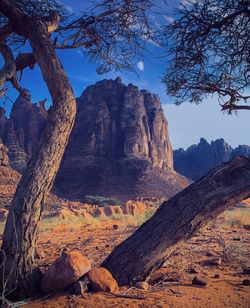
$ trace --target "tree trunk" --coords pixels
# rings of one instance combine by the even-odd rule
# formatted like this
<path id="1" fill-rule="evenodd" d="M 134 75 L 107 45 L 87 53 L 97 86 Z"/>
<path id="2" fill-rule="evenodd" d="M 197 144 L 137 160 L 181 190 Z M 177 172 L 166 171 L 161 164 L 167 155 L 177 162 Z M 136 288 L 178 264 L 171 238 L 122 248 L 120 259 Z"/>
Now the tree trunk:
<path id="1" fill-rule="evenodd" d="M 191 185 L 168 201 L 164 202 L 156 212 L 153 217 L 141 226 L 135 233 L 114 249 L 108 258 L 103 262 L 102 266 L 108 269 L 114 276 L 120 285 L 126 285 L 146 279 L 152 272 L 162 266 L 179 243 L 190 238 L 204 225 L 223 211 L 244 199 L 250 197 L 250 159 L 242 156 L 238 156 L 231 161 L 223 164 L 217 168 L 213 169 L 209 174 Z"/>
<path id="2" fill-rule="evenodd" d="M 41 21 L 37 20 L 30 20 L 27 28 L 29 41 L 35 58 L 42 71 L 43 76 L 47 84 L 53 101 L 53 105 L 47 125 L 42 135 L 40 145 L 35 155 L 31 158 L 18 186 L 10 209 L 5 228 L 2 247 L 5 257 L 5 273 L 4 282 L 7 278 L 7 288 L 9 292 L 17 288 L 22 291 L 24 296 L 29 295 L 30 290 L 34 290 L 33 271 L 35 266 L 34 259 L 34 255 L 37 239 L 38 225 L 41 215 L 41 209 L 45 199 L 51 187 L 61 161 L 74 121 L 76 110 L 76 104 L 73 92 L 67 77 L 50 41 L 50 37 L 48 33 L 46 25 Z"/>

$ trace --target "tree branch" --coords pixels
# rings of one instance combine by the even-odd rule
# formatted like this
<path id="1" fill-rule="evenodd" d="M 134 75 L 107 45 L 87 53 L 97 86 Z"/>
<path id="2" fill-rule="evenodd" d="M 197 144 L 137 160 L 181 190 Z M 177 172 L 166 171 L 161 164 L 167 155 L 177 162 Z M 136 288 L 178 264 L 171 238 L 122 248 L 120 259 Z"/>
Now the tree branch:
<path id="1" fill-rule="evenodd" d="M 250 110 L 250 106 L 246 105 L 247 106 L 241 105 L 227 105 L 225 104 L 220 106 L 223 108 L 221 110 L 223 111 L 228 110 L 229 112 L 230 113 L 232 112 L 230 111 L 237 110 Z"/>
<path id="2" fill-rule="evenodd" d="M 15 62 L 14 57 L 10 48 L 4 43 L 0 44 L 0 51 L 4 59 L 5 63 L 3 67 L 0 71 L 0 90 L 4 84 L 7 80 L 9 80 L 15 75 L 16 71 L 16 66 Z M 1 90 L 0 97 L 3 96 L 6 91 L 5 89 L 4 94 Z"/>
<path id="3" fill-rule="evenodd" d="M 10 23 L 10 25 L 15 33 L 22 35 L 27 36 L 26 25 L 26 18 L 27 16 L 12 2 L 14 1 L 5 0 L 1 0 L 0 3 L 0 10 L 1 12 L 5 17 L 9 19 Z"/>
<path id="4" fill-rule="evenodd" d="M 18 55 L 15 61 L 16 63 L 16 71 L 21 71 L 27 67 L 33 69 L 36 63 L 36 61 L 33 54 L 31 53 L 23 53 Z"/>
<path id="5" fill-rule="evenodd" d="M 4 26 L 0 28 L 0 43 L 5 41 L 6 39 L 13 31 L 12 27 L 8 24 L 4 25 Z"/>

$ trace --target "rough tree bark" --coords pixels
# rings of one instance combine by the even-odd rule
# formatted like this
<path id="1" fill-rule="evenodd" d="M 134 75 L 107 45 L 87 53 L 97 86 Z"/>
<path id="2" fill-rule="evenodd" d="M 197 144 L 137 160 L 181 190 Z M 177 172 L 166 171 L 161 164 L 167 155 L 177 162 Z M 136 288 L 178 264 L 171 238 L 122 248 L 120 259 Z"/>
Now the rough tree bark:
<path id="1" fill-rule="evenodd" d="M 41 139 L 40 145 L 36 153 L 31 159 L 21 180 L 16 191 L 8 216 L 4 233 L 2 248 L 3 253 L 5 256 L 5 276 L 3 280 L 7 283 L 6 288 L 10 291 L 17 288 L 23 293 L 17 295 L 25 296 L 30 295 L 30 291 L 34 290 L 33 271 L 35 267 L 34 259 L 34 255 L 37 238 L 38 224 L 40 219 L 42 206 L 47 195 L 51 187 L 62 158 L 74 121 L 76 110 L 76 104 L 73 92 L 67 77 L 51 43 L 46 23 L 40 20 L 25 20 L 26 27 L 30 44 L 32 48 L 35 59 L 42 71 L 43 76 L 47 84 L 53 101 L 53 106 L 49 116 L 49 120 Z M 6 14 L 8 18 L 8 11 L 6 8 Z"/>
<path id="2" fill-rule="evenodd" d="M 152 272 L 162 266 L 169 257 L 179 243 L 190 238 L 203 226 L 210 220 L 214 218 L 223 211 L 244 199 L 250 197 L 250 159 L 242 156 L 238 156 L 228 163 L 223 164 L 217 168 L 213 169 L 209 174 L 188 187 L 168 201 L 164 202 L 156 212 L 153 217 L 141 226 L 135 233 L 114 249 L 102 265 L 110 271 L 118 281 L 119 285 L 126 285 L 146 279 Z"/>

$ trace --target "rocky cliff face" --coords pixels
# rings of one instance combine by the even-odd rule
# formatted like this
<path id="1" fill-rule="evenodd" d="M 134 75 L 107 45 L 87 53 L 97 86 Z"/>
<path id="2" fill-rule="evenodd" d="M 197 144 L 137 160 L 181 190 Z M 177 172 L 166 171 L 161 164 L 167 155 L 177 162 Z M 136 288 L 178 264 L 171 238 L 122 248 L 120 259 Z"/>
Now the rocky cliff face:
<path id="1" fill-rule="evenodd" d="M 167 123 L 158 97 L 146 91 L 141 91 L 131 84 L 125 86 L 118 77 L 116 80 L 104 80 L 88 88 L 77 101 L 78 109 L 75 123 L 55 184 L 55 189 L 58 194 L 62 194 L 68 197 L 72 194 L 76 197 L 81 198 L 85 195 L 98 195 L 122 199 L 133 199 L 137 197 L 169 197 L 187 185 L 187 181 L 173 171 L 173 157 L 172 150 L 168 135 Z"/>
<path id="2" fill-rule="evenodd" d="M 8 154 L 10 159 L 10 163 L 11 167 L 12 167 L 20 172 L 22 172 L 26 166 L 29 159 L 37 147 L 39 142 L 42 130 L 47 120 L 47 112 L 42 102 L 40 105 L 32 104 L 30 95 L 27 90 L 25 98 L 20 96 L 19 97 L 14 104 L 9 119 L 6 119 L 5 112 L 1 107 L 0 112 L 0 138 L 2 138 L 3 142 L 7 147 L 9 151 Z"/>
<path id="3" fill-rule="evenodd" d="M 9 160 L 7 152 L 7 148 L 3 145 L 1 139 L 0 140 L 0 166 L 4 166 L 5 167 L 9 166 Z"/>
<path id="4" fill-rule="evenodd" d="M 188 184 L 188 181 L 173 170 L 173 154 L 168 134 L 167 121 L 165 117 L 158 97 L 144 90 L 141 91 L 131 83 L 127 86 L 122 83 L 121 78 L 114 80 L 103 80 L 92 86 L 88 87 L 77 101 L 78 110 L 76 119 L 63 160 L 54 185 L 54 190 L 58 195 L 69 198 L 80 199 L 87 195 L 111 197 L 118 199 L 134 199 L 138 197 L 170 197 Z M 8 147 L 11 166 L 22 173 L 28 160 L 37 147 L 40 139 L 41 132 L 47 120 L 48 114 L 43 105 L 32 104 L 28 91 L 25 98 L 19 97 L 13 106 L 9 120 L 5 117 L 4 112 L 0 110 L 0 131 L 4 144 Z"/>
<path id="5" fill-rule="evenodd" d="M 6 205 L 10 204 L 16 188 L 16 186 L 20 178 L 20 174 L 16 171 L 11 168 L 9 164 L 8 151 L 8 150 L 5 145 L 2 144 L 1 137 L 0 140 L 0 208 L 2 205 Z M 2 221 L 2 212 L 0 212 L 0 221 Z"/>
<path id="6" fill-rule="evenodd" d="M 213 141 L 209 144 L 204 138 L 201 138 L 199 144 L 190 146 L 187 150 L 179 149 L 174 151 L 174 169 L 178 172 L 193 180 L 196 180 L 205 175 L 208 171 L 224 162 L 228 161 L 237 155 L 245 155 L 250 156 L 250 146 L 246 145 L 241 145 L 234 149 L 222 139 L 220 139 Z"/>

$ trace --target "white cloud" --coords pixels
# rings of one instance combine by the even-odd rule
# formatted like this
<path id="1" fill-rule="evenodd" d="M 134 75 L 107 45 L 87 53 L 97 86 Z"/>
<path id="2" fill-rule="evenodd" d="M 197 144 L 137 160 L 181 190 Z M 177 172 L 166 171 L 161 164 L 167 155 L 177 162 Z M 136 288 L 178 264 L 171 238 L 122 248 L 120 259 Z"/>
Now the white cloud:
<path id="1" fill-rule="evenodd" d="M 77 53 L 81 56 L 83 56 L 82 50 L 79 50 L 78 48 Z"/>
<path id="2" fill-rule="evenodd" d="M 173 17 L 164 15 L 165 20 L 169 23 L 171 23 L 175 20 L 174 19 Z"/>
<path id="3" fill-rule="evenodd" d="M 183 6 L 187 8 L 193 5 L 196 1 L 197 0 L 181 0 L 180 3 L 179 7 L 182 7 Z"/>
<path id="4" fill-rule="evenodd" d="M 137 64 L 137 66 L 140 71 L 144 71 L 144 62 L 143 61 L 139 61 Z"/>
<path id="5" fill-rule="evenodd" d="M 64 5 L 65 9 L 71 14 L 74 12 L 73 8 L 69 5 Z"/>

